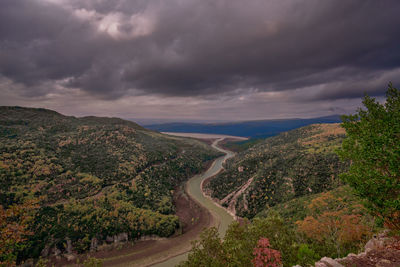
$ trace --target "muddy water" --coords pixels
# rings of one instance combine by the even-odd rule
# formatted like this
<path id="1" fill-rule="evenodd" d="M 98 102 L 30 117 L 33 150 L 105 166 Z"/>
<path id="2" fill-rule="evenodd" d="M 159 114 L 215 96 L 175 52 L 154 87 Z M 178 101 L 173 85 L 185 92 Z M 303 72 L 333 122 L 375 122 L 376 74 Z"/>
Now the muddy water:
<path id="1" fill-rule="evenodd" d="M 221 207 L 217 206 L 212 200 L 204 196 L 201 187 L 201 183 L 206 179 L 213 176 L 223 169 L 222 163 L 226 160 L 234 156 L 233 152 L 223 149 L 217 146 L 219 141 L 224 140 L 222 138 L 215 141 L 212 146 L 216 149 L 226 154 L 226 155 L 216 159 L 212 165 L 207 171 L 202 174 L 194 176 L 188 181 L 186 185 L 188 194 L 203 206 L 208 209 L 215 219 L 218 224 L 218 230 L 221 237 L 223 237 L 229 225 L 233 220 L 233 218 L 226 210 Z M 184 253 L 186 254 L 179 255 L 168 260 L 154 265 L 152 266 L 163 267 L 169 267 L 174 266 L 178 264 L 182 261 L 187 259 L 188 253 Z"/>

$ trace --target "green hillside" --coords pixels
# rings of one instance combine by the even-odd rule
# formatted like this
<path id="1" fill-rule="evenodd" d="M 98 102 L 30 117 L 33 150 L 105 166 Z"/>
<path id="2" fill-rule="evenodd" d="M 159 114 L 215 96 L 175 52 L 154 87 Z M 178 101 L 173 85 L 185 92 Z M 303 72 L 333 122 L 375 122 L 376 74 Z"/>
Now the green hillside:
<path id="1" fill-rule="evenodd" d="M 267 207 L 271 207 L 298 197 L 317 193 L 333 189 L 341 184 L 337 175 L 347 169 L 348 164 L 342 163 L 334 151 L 340 146 L 346 132 L 337 124 L 316 124 L 283 133 L 275 137 L 268 138 L 257 142 L 249 148 L 241 152 L 234 158 L 227 162 L 225 171 L 220 174 L 207 185 L 211 192 L 212 197 L 218 199 L 226 206 L 234 207 L 236 212 L 239 216 L 251 218 Z"/>
<path id="2" fill-rule="evenodd" d="M 15 107 L 0 107 L 0 205 L 6 208 L 13 204 L 24 204 L 31 200 L 37 203 L 32 211 L 32 219 L 27 222 L 31 232 L 19 257 L 24 259 L 24 255 L 38 256 L 45 247 L 56 246 L 64 250 L 67 238 L 71 240 L 75 250 L 82 251 L 89 249 L 92 239 L 104 240 L 108 236 L 125 233 L 131 238 L 152 234 L 167 236 L 173 234 L 180 224 L 172 203 L 174 189 L 193 174 L 201 171 L 208 161 L 220 155 L 205 144 L 191 139 L 168 136 L 144 129 L 135 123 L 116 118 L 106 118 L 90 117 L 78 118 L 65 116 L 51 110 Z"/>

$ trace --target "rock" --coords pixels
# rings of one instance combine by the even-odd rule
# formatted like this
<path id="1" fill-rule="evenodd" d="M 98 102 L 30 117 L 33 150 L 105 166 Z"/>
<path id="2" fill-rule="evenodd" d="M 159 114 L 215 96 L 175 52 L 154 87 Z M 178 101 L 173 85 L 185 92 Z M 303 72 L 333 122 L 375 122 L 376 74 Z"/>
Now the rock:
<path id="1" fill-rule="evenodd" d="M 362 258 L 366 256 L 367 254 L 367 252 L 361 252 L 361 253 L 357 255 L 357 256 Z"/>
<path id="2" fill-rule="evenodd" d="M 40 255 L 43 257 L 48 257 L 50 252 L 50 245 L 48 244 L 47 243 L 41 252 Z"/>
<path id="3" fill-rule="evenodd" d="M 349 257 L 357 257 L 357 255 L 353 253 L 350 253 L 346 256 Z"/>
<path id="4" fill-rule="evenodd" d="M 391 266 L 391 263 L 393 263 L 389 260 L 385 259 L 381 259 L 376 265 L 376 267 L 386 267 Z"/>
<path id="5" fill-rule="evenodd" d="M 385 229 L 384 231 L 378 234 L 378 238 L 384 238 L 388 236 L 388 233 L 391 231 L 389 229 Z"/>
<path id="6" fill-rule="evenodd" d="M 344 266 L 331 258 L 325 257 L 323 257 L 320 261 L 315 264 L 315 267 L 344 267 Z"/>
<path id="7" fill-rule="evenodd" d="M 325 264 L 327 263 L 325 263 L 320 261 L 315 263 L 315 267 L 331 267 Z"/>
<path id="8" fill-rule="evenodd" d="M 106 238 L 106 242 L 108 243 L 112 243 L 114 241 L 114 237 L 108 236 Z"/>
<path id="9" fill-rule="evenodd" d="M 300 265 L 294 265 L 296 266 L 291 266 L 294 267 L 303 267 Z"/>
<path id="10" fill-rule="evenodd" d="M 59 256 L 61 254 L 61 250 L 59 250 L 55 245 L 53 252 L 55 257 L 56 255 L 56 257 Z"/>
<path id="11" fill-rule="evenodd" d="M 114 242 L 127 242 L 128 240 L 128 233 L 121 233 L 117 235 L 114 238 Z"/>
<path id="12" fill-rule="evenodd" d="M 93 252 L 97 251 L 98 245 L 98 239 L 95 237 L 93 237 L 91 241 L 90 250 L 92 252 Z"/>
<path id="13" fill-rule="evenodd" d="M 67 254 L 72 254 L 72 249 L 73 249 L 71 240 L 69 240 L 71 239 L 67 237 L 66 239 L 67 243 L 67 245 L 66 250 Z"/>
<path id="14" fill-rule="evenodd" d="M 369 250 L 373 250 L 380 249 L 384 248 L 385 240 L 386 239 L 382 239 L 372 238 L 373 239 L 369 240 L 365 246 L 365 251 Z"/>
<path id="15" fill-rule="evenodd" d="M 380 260 L 375 266 L 378 267 L 388 267 L 392 266 L 392 262 L 389 260 L 384 259 Z"/>
<path id="16" fill-rule="evenodd" d="M 77 256 L 76 258 L 76 255 L 72 254 L 65 254 L 63 255 L 67 260 L 68 261 L 72 261 L 76 260 Z"/>

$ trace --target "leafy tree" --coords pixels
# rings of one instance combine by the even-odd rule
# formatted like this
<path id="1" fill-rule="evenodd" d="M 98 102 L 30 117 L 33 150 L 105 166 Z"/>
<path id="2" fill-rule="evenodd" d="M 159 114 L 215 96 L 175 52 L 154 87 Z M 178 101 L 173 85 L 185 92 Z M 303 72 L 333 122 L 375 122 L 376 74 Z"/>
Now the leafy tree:
<path id="1" fill-rule="evenodd" d="M 342 117 L 343 122 L 342 127 L 346 129 L 347 137 L 343 143 L 341 148 L 338 153 L 342 159 L 351 160 L 351 166 L 349 171 L 341 175 L 341 178 L 353 187 L 357 194 L 367 200 L 366 206 L 372 213 L 380 218 L 389 228 L 400 230 L 400 91 L 390 84 L 386 94 L 387 98 L 385 104 L 381 104 L 377 100 L 366 95 L 363 100 L 363 104 L 366 109 L 359 108 L 357 114 Z"/>
<path id="2" fill-rule="evenodd" d="M 313 263 L 317 261 L 321 258 L 313 249 L 309 248 L 307 244 L 301 244 L 299 247 L 298 254 L 297 252 L 298 263 L 302 266 L 311 266 L 315 264 Z"/>
<path id="3" fill-rule="evenodd" d="M 203 231 L 200 236 L 200 240 L 193 241 L 193 246 L 191 251 L 186 262 L 180 264 L 180 266 L 225 266 L 226 260 L 225 253 L 223 249 L 222 242 L 218 235 L 218 230 L 214 227 L 212 227 Z"/>
<path id="4" fill-rule="evenodd" d="M 0 266 L 15 266 L 17 257 L 17 253 L 26 247 L 25 241 L 26 241 L 28 236 L 33 234 L 28 228 L 29 224 L 32 219 L 32 214 L 37 207 L 36 203 L 32 201 L 29 201 L 25 203 L 19 205 L 15 204 L 5 209 L 1 204 L 0 207 Z"/>
<path id="5" fill-rule="evenodd" d="M 283 267 L 296 265 L 297 259 L 297 236 L 283 221 L 277 214 L 272 214 L 264 219 L 255 218 L 251 224 L 241 225 L 235 222 L 230 225 L 223 240 L 219 238 L 217 228 L 206 229 L 201 235 L 201 239 L 195 242 L 187 261 L 183 262 L 179 266 L 250 266 L 254 264 L 270 263 L 273 261 Z M 268 247 L 265 240 L 268 239 Z M 275 265 L 265 265 L 269 267 Z M 276 253 L 278 250 L 280 256 Z"/>
<path id="6" fill-rule="evenodd" d="M 268 238 L 261 238 L 258 242 L 257 247 L 253 249 L 253 254 L 255 257 L 252 261 L 253 265 L 256 267 L 278 267 L 282 265 L 281 259 L 281 255 L 279 251 L 270 248 L 270 244 Z"/>
<path id="7" fill-rule="evenodd" d="M 347 254 L 349 250 L 352 250 L 365 241 L 370 237 L 371 229 L 368 225 L 363 222 L 361 214 L 363 210 L 348 210 L 340 198 L 336 198 L 328 192 L 313 200 L 308 207 L 312 212 L 312 214 L 297 222 L 298 230 L 306 235 L 307 237 L 312 239 L 327 247 L 332 246 L 336 251 L 337 257 Z M 334 204 L 337 208 L 333 208 Z"/>

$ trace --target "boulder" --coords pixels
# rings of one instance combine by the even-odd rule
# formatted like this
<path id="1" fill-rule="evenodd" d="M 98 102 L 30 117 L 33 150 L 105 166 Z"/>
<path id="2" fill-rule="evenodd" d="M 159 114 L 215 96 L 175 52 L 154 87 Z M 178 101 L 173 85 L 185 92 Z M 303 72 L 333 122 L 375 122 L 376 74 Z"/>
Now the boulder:
<path id="1" fill-rule="evenodd" d="M 114 238 L 114 242 L 127 242 L 128 240 L 128 233 L 121 233 L 117 235 Z"/>
<path id="2" fill-rule="evenodd" d="M 48 257 L 50 253 L 50 245 L 48 244 L 47 243 L 41 252 L 40 255 L 43 257 Z"/>
<path id="3" fill-rule="evenodd" d="M 114 241 L 114 237 L 112 236 L 107 236 L 106 238 L 106 242 L 109 243 L 115 242 Z"/>
<path id="4" fill-rule="evenodd" d="M 384 237 L 379 237 L 377 238 L 373 238 L 366 243 L 365 247 L 365 251 L 367 252 L 373 250 L 379 250 L 385 248 L 386 243 L 391 239 Z"/>
<path id="5" fill-rule="evenodd" d="M 57 257 L 57 256 L 61 255 L 61 250 L 59 249 L 55 246 L 53 250 L 53 255 Z"/>
<path id="6" fill-rule="evenodd" d="M 67 254 L 72 254 L 72 249 L 73 249 L 71 240 L 69 240 L 71 239 L 67 237 L 66 240 L 67 244 L 66 249 Z"/>
<path id="7" fill-rule="evenodd" d="M 385 259 L 381 259 L 376 265 L 376 267 L 385 267 L 392 266 L 392 262 L 389 260 Z"/>
<path id="8" fill-rule="evenodd" d="M 67 259 L 67 261 L 71 262 L 69 261 L 75 261 L 77 257 L 75 254 L 66 254 L 62 255 Z"/>
<path id="9" fill-rule="evenodd" d="M 344 266 L 331 258 L 327 257 L 323 257 L 321 260 L 315 263 L 315 267 L 344 267 Z"/>
<path id="10" fill-rule="evenodd" d="M 92 252 L 93 252 L 97 251 L 98 245 L 98 239 L 95 237 L 93 237 L 91 241 L 90 250 Z"/>

